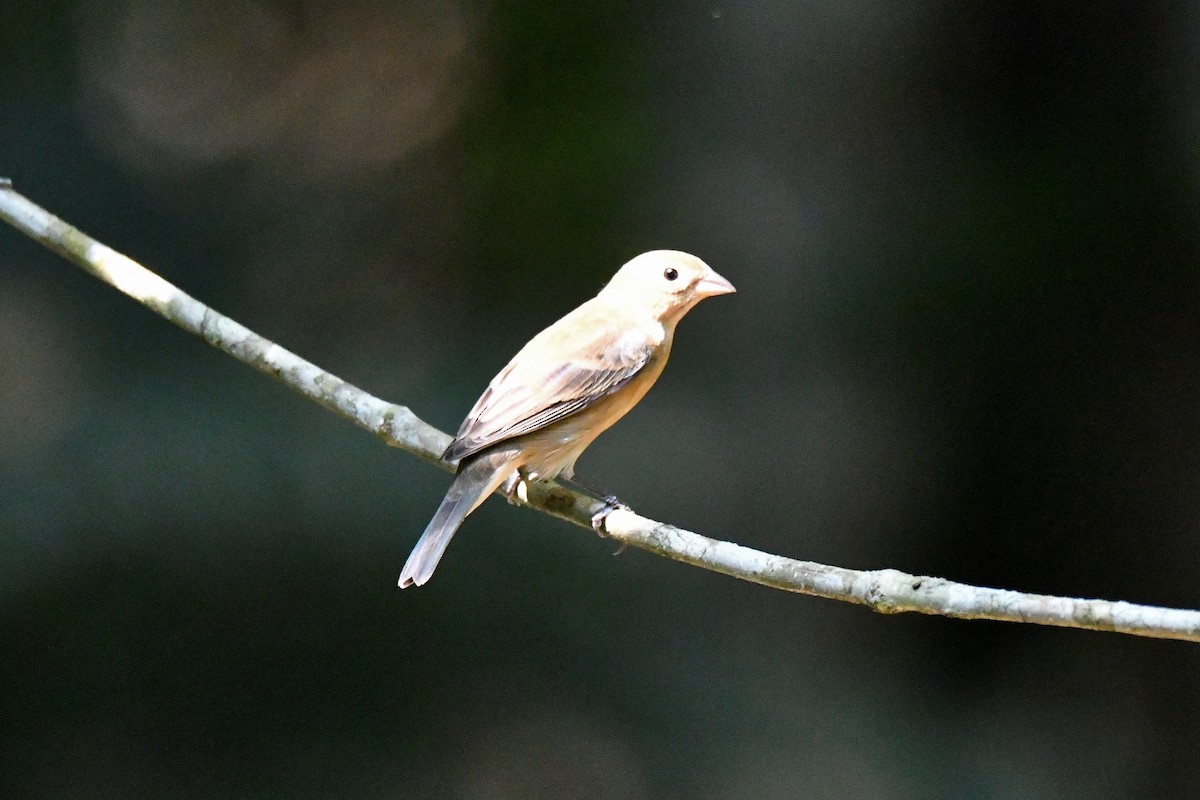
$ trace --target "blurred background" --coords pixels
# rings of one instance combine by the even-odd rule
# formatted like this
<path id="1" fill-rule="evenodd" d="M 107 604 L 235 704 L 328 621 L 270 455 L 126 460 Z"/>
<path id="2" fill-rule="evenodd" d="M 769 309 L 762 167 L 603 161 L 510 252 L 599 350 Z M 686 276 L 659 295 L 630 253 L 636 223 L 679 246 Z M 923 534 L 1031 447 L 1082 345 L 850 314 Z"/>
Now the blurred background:
<path id="1" fill-rule="evenodd" d="M 692 250 L 735 284 L 739 294 L 702 304 L 680 327 L 671 365 L 647 401 L 581 458 L 579 477 L 651 516 L 767 551 L 858 568 L 885 567 L 1028 591 L 1200 607 L 1200 9 L 1182 4 L 875 2 L 754 3 L 200 2 L 9 0 L 0 9 L 0 171 L 30 198 L 264 335 L 445 430 L 453 430 L 491 377 L 532 334 L 595 292 L 627 258 L 654 247 Z M 492 500 L 466 523 L 430 586 L 399 592 L 395 576 L 450 480 L 210 348 L 5 227 L 0 228 L 0 792 L 6 798 L 258 797 L 327 798 L 1195 798 L 1200 775 L 1200 651 L 1196 645 L 1084 632 L 871 612 L 743 583 L 613 545 L 560 522 Z"/>

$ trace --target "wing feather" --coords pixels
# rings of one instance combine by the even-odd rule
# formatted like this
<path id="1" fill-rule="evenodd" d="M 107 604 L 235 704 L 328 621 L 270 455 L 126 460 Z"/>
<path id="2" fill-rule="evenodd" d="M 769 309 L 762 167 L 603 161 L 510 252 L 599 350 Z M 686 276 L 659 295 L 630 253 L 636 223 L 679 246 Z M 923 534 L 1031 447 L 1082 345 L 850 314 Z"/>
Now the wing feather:
<path id="1" fill-rule="evenodd" d="M 628 330 L 616 337 L 611 336 L 612 325 L 597 325 L 593 319 L 571 320 L 570 315 L 531 341 L 494 379 L 466 418 L 443 457 L 449 461 L 461 460 L 497 443 L 538 430 L 581 411 L 617 391 L 642 370 L 652 358 L 654 342 L 640 330 Z"/>

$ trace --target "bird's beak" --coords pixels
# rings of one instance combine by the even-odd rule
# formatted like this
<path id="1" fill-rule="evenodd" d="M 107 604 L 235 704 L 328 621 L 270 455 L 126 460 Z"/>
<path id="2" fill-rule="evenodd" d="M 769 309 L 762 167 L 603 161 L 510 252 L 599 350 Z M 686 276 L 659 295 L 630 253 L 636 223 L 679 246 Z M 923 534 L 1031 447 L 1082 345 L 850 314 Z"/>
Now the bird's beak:
<path id="1" fill-rule="evenodd" d="M 736 292 L 734 286 L 726 279 L 710 269 L 705 276 L 698 281 L 695 286 L 695 292 L 702 297 L 708 297 Z"/>

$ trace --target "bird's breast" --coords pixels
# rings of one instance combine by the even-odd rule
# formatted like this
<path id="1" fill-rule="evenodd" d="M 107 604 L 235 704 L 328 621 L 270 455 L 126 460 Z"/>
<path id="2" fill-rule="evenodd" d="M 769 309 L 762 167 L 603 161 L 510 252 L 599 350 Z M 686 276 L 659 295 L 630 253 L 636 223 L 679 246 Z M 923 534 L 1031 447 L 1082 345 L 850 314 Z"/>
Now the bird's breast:
<path id="1" fill-rule="evenodd" d="M 627 383 L 617 391 L 575 414 L 521 437 L 522 470 L 539 479 L 551 479 L 565 473 L 569 476 L 573 473 L 574 463 L 586 448 L 602 433 L 618 421 L 638 403 L 661 374 L 666 358 L 664 353 L 658 353 Z"/>

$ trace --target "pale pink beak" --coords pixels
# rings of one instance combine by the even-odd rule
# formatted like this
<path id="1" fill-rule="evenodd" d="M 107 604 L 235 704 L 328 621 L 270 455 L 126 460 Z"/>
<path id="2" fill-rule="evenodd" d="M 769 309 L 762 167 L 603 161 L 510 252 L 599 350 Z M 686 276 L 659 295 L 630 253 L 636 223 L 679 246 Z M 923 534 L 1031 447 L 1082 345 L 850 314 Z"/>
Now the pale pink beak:
<path id="1" fill-rule="evenodd" d="M 702 297 L 708 297 L 736 292 L 734 286 L 726 279 L 710 269 L 707 274 L 695 284 L 695 293 Z"/>

